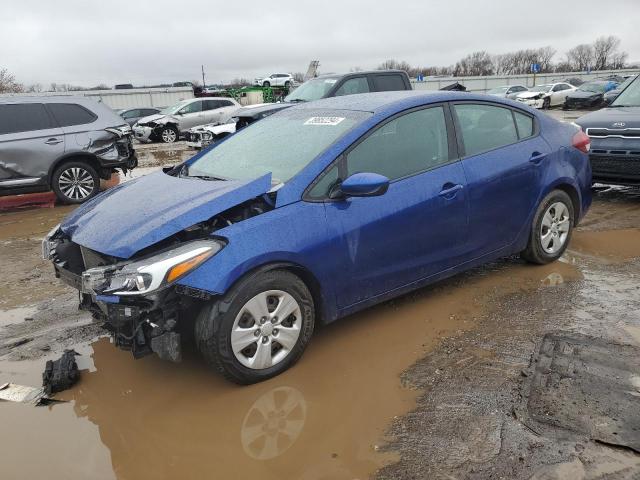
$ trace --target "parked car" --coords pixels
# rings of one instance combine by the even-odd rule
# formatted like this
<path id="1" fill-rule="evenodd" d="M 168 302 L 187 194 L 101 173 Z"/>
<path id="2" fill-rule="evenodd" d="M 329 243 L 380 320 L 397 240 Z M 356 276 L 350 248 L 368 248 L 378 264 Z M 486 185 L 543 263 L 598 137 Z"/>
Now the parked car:
<path id="1" fill-rule="evenodd" d="M 487 91 L 487 95 L 491 95 L 506 98 L 515 99 L 518 94 L 524 92 L 528 91 L 527 87 L 520 85 L 508 85 L 494 88 Z"/>
<path id="2" fill-rule="evenodd" d="M 470 93 L 448 92 L 387 92 L 326 99 L 286 109 L 253 124 L 175 168 L 140 177 L 74 211 L 42 241 L 44 257 L 52 261 L 58 276 L 81 291 L 81 307 L 90 310 L 111 329 L 115 345 L 132 351 L 135 357 L 154 352 L 165 359 L 180 360 L 180 328 L 194 328 L 195 342 L 206 361 L 232 381 L 245 384 L 265 380 L 291 367 L 300 358 L 317 324 L 326 324 L 372 305 L 500 257 L 519 253 L 528 261 L 544 265 L 561 257 L 574 229 L 590 205 L 589 138 L 578 128 L 509 101 Z"/>
<path id="3" fill-rule="evenodd" d="M 543 109 L 548 109 L 555 106 L 559 106 L 563 105 L 565 99 L 568 94 L 576 90 L 577 88 L 567 83 L 556 83 L 554 84 L 548 84 L 532 87 L 528 91 L 517 94 L 516 100 L 534 108 Z"/>
<path id="4" fill-rule="evenodd" d="M 584 83 L 574 91 L 568 94 L 563 105 L 563 109 L 583 109 L 600 108 L 604 103 L 604 94 L 609 91 L 614 89 L 618 84 L 611 81 L 592 81 Z"/>
<path id="5" fill-rule="evenodd" d="M 590 160 L 593 172 L 593 180 L 601 183 L 625 185 L 640 185 L 640 81 L 637 76 L 618 96 L 609 107 L 580 117 L 576 121 L 591 139 L 591 145 Z"/>
<path id="6" fill-rule="evenodd" d="M 584 83 L 584 80 L 581 79 L 577 77 L 572 77 L 562 80 L 563 83 L 568 83 L 573 86 L 578 87 Z"/>
<path id="7" fill-rule="evenodd" d="M 142 142 L 160 141 L 166 143 L 172 143 L 178 140 L 181 134 L 192 127 L 205 124 L 225 122 L 241 105 L 233 99 L 224 97 L 206 97 L 186 100 L 162 110 L 157 114 L 142 118 L 134 125 L 133 130 L 135 138 Z"/>
<path id="8" fill-rule="evenodd" d="M 289 87 L 293 86 L 295 82 L 293 76 L 287 73 L 276 73 L 263 78 L 256 78 L 253 84 L 265 87 L 274 87 L 278 86 Z"/>
<path id="9" fill-rule="evenodd" d="M 346 74 L 336 74 L 317 77 L 304 83 L 285 98 L 284 102 L 274 103 L 267 103 L 242 107 L 234 113 L 231 121 L 224 124 L 217 123 L 208 125 L 203 128 L 192 129 L 189 133 L 189 145 L 194 148 L 199 149 L 276 112 L 303 102 L 313 101 L 318 99 L 360 93 L 380 91 L 408 90 L 412 89 L 409 77 L 404 71 L 394 70 L 377 70 L 366 72 L 358 72 Z"/>
<path id="10" fill-rule="evenodd" d="M 28 97 L 10 96 L 0 98 L 0 195 L 27 193 L 53 190 L 59 200 L 65 203 L 81 203 L 98 194 L 101 179 L 109 179 L 118 168 L 125 172 L 136 167 L 137 161 L 131 139 L 131 129 L 120 116 L 103 104 L 86 97 L 58 96 L 46 96 Z"/>
<path id="11" fill-rule="evenodd" d="M 633 75 L 628 77 L 614 89 L 609 91 L 605 93 L 603 101 L 604 105 L 610 105 L 625 88 L 634 81 L 637 75 Z"/>
<path id="12" fill-rule="evenodd" d="M 126 109 L 118 110 L 117 113 L 132 127 L 136 122 L 142 118 L 159 113 L 160 109 L 148 107 L 138 108 Z"/>

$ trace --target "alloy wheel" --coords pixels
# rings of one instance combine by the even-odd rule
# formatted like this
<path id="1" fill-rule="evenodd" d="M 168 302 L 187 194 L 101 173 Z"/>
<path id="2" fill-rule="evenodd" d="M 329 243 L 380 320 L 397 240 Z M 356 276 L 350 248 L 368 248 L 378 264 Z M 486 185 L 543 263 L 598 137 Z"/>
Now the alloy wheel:
<path id="1" fill-rule="evenodd" d="M 543 250 L 548 254 L 555 254 L 563 247 L 567 240 L 571 225 L 570 213 L 568 207 L 563 202 L 555 202 L 548 207 L 543 217 L 540 232 L 540 239 Z"/>
<path id="2" fill-rule="evenodd" d="M 90 196 L 93 192 L 95 188 L 93 177 L 87 170 L 80 167 L 71 167 L 66 169 L 60 174 L 58 182 L 60 190 L 66 197 L 72 200 L 81 200 Z"/>
<path id="3" fill-rule="evenodd" d="M 273 366 L 284 360 L 291 352 L 295 346 L 301 333 L 302 313 L 299 305 L 292 295 L 281 290 L 269 290 L 258 294 L 245 303 L 235 318 L 231 333 L 231 345 L 235 358 L 244 366 L 253 369 L 265 369 Z"/>
<path id="4" fill-rule="evenodd" d="M 173 143 L 176 141 L 177 137 L 175 130 L 169 128 L 162 130 L 161 137 L 164 143 Z"/>

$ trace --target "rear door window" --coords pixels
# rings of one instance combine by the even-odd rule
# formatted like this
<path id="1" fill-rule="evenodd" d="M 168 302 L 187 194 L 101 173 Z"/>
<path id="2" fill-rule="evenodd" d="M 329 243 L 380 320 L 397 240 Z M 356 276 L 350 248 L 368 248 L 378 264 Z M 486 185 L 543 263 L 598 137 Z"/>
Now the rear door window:
<path id="1" fill-rule="evenodd" d="M 518 142 L 518 135 L 511 109 L 482 104 L 455 104 L 454 109 L 462 137 L 466 157 Z"/>
<path id="2" fill-rule="evenodd" d="M 345 81 L 336 91 L 334 95 L 339 96 L 355 94 L 362 93 L 367 93 L 370 91 L 367 79 L 363 76 L 364 77 L 359 77 L 351 78 Z"/>
<path id="3" fill-rule="evenodd" d="M 80 105 L 71 103 L 50 103 L 46 105 L 56 120 L 59 126 L 63 127 L 88 124 L 93 122 L 98 118 L 96 115 Z"/>
<path id="4" fill-rule="evenodd" d="M 43 104 L 33 103 L 28 103 L 24 104 L 0 104 L 0 135 L 4 134 L 33 131 L 55 128 L 56 126 L 45 108 Z"/>
<path id="5" fill-rule="evenodd" d="M 402 76 L 398 74 L 388 74 L 386 75 L 373 75 L 373 79 L 374 91 L 393 91 L 406 90 L 405 83 Z"/>

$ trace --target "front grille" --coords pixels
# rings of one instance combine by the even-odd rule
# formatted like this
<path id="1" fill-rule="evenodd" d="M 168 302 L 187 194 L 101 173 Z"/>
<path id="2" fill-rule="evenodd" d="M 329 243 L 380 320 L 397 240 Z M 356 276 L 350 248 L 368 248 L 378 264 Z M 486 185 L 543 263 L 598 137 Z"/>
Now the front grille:
<path id="1" fill-rule="evenodd" d="M 612 137 L 621 138 L 640 139 L 640 128 L 615 129 L 603 128 L 587 128 L 586 133 L 589 137 L 594 138 L 607 138 Z"/>
<path id="2" fill-rule="evenodd" d="M 619 175 L 626 177 L 629 176 L 640 176 L 640 157 L 625 157 L 599 156 L 591 155 L 590 158 L 592 169 L 594 176 L 598 174 Z"/>

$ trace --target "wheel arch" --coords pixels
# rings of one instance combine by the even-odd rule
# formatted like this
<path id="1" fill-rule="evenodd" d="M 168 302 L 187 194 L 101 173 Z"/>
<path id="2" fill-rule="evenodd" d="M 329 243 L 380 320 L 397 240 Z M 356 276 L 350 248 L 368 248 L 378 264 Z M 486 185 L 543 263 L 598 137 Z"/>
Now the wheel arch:
<path id="1" fill-rule="evenodd" d="M 228 291 L 240 282 L 263 273 L 275 270 L 283 270 L 293 274 L 300 278 L 310 291 L 314 305 L 316 320 L 323 324 L 328 323 L 326 318 L 328 309 L 324 302 L 324 298 L 321 285 L 316 276 L 307 268 L 300 264 L 290 261 L 274 261 L 256 266 L 250 269 L 240 276 L 229 286 Z"/>
<path id="2" fill-rule="evenodd" d="M 97 157 L 93 154 L 89 152 L 70 152 L 57 159 L 50 167 L 47 176 L 47 184 L 51 186 L 53 178 L 53 173 L 61 166 L 65 163 L 76 161 L 85 162 L 94 168 L 100 178 L 103 178 L 101 174 L 103 169 Z"/>
<path id="3" fill-rule="evenodd" d="M 568 195 L 571 200 L 574 211 L 574 228 L 578 224 L 581 214 L 582 207 L 580 195 L 578 190 L 575 186 L 568 182 L 559 182 L 552 187 L 549 191 L 545 193 L 545 196 L 550 192 L 554 190 L 560 190 L 564 192 Z"/>

